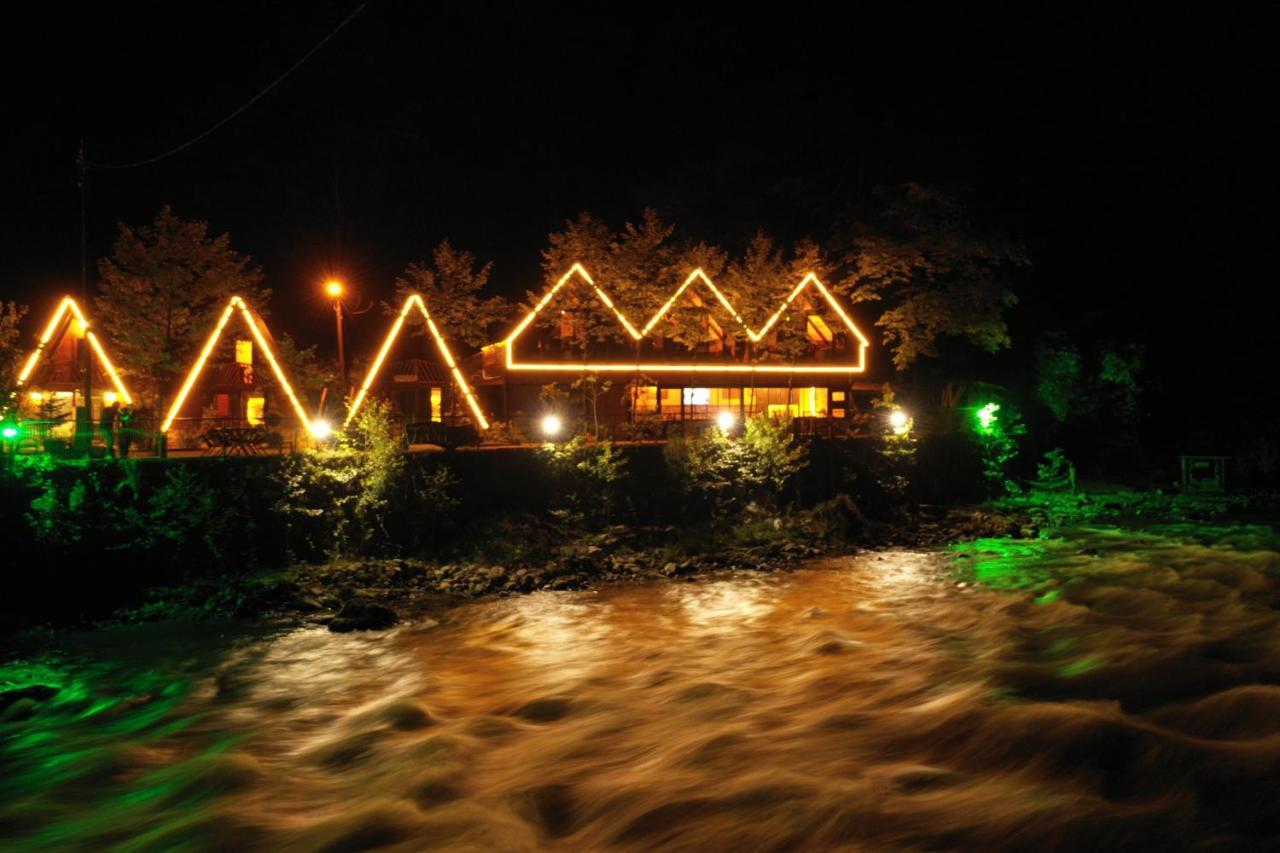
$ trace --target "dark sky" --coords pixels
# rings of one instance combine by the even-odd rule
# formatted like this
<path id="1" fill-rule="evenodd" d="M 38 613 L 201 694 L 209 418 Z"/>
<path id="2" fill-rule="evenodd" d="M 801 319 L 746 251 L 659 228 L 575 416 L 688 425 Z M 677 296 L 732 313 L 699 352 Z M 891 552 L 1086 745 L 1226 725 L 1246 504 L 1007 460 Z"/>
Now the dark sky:
<path id="1" fill-rule="evenodd" d="M 494 286 L 513 296 L 539 284 L 538 259 L 548 231 L 583 209 L 620 221 L 651 204 L 675 219 L 684 233 L 733 245 L 760 225 L 782 237 L 822 236 L 874 186 L 914 180 L 965 184 L 980 216 L 1013 232 L 1029 246 L 1035 265 L 1024 278 L 1015 332 L 1025 345 L 1050 328 L 1147 342 L 1166 383 L 1197 382 L 1275 357 L 1272 319 L 1256 307 L 1271 283 L 1275 156 L 1273 70 L 1263 22 L 1216 9 L 1193 17 L 1162 7 L 1123 11 L 1020 3 L 973 10 L 774 4 L 769 12 L 654 4 L 564 6 L 373 3 L 294 75 L 226 127 L 181 154 L 149 167 L 90 174 L 89 239 L 92 256 L 108 252 L 117 222 L 145 223 L 166 202 L 182 217 L 206 219 L 263 267 L 275 295 L 274 320 L 304 343 L 330 344 L 329 314 L 315 293 L 326 271 L 338 272 L 371 297 L 388 296 L 394 275 L 445 236 L 495 263 Z M 41 304 L 78 277 L 78 204 L 73 161 L 78 138 L 86 138 L 91 160 L 109 164 L 146 158 L 188 139 L 235 109 L 313 46 L 358 4 L 321 2 L 293 7 L 233 4 L 56 13 L 10 29 L 5 50 L 7 109 L 0 294 Z M 382 320 L 372 316 L 352 329 L 356 340 L 380 333 Z M 1202 345 L 1216 354 L 1206 365 L 1195 357 Z"/>

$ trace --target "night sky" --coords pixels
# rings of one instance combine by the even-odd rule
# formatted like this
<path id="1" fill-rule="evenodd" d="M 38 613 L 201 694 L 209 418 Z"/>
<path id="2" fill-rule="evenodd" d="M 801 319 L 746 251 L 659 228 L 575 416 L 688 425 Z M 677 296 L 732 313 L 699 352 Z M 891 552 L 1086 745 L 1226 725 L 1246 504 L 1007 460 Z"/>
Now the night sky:
<path id="1" fill-rule="evenodd" d="M 166 202 L 182 217 L 204 219 L 262 266 L 275 293 L 273 321 L 303 342 L 331 346 L 330 314 L 316 291 L 323 276 L 336 272 L 372 298 L 389 297 L 394 275 L 445 237 L 494 263 L 494 289 L 515 297 L 540 286 L 539 254 L 548 232 L 583 209 L 620 222 L 651 205 L 675 220 L 683 233 L 739 247 L 759 225 L 782 238 L 827 236 L 833 221 L 865 201 L 874 187 L 912 180 L 963 185 L 977 215 L 1025 241 L 1035 266 L 1022 276 L 1013 332 L 1021 349 L 1052 331 L 1145 343 L 1160 398 L 1203 407 L 1215 394 L 1259 396 L 1257 372 L 1275 362 L 1274 319 L 1258 306 L 1273 286 L 1271 209 L 1276 195 L 1273 70 L 1262 22 L 1219 10 L 1194 19 L 1164 8 L 1130 11 L 992 6 L 979 13 L 918 7 L 893 11 L 784 4 L 769 13 L 650 4 L 545 8 L 472 3 L 410 8 L 375 1 L 284 83 L 212 136 L 161 164 L 91 173 L 88 222 L 91 257 L 108 252 L 118 221 L 143 224 Z M 294 8 L 212 6 L 49 14 L 10 30 L 4 58 L 8 110 L 0 295 L 42 305 L 78 280 L 79 213 L 74 157 L 81 136 L 98 164 L 149 158 L 197 134 L 249 99 L 332 30 L 357 4 L 314 3 Z M 352 324 L 355 351 L 381 333 L 383 320 L 373 314 Z"/>

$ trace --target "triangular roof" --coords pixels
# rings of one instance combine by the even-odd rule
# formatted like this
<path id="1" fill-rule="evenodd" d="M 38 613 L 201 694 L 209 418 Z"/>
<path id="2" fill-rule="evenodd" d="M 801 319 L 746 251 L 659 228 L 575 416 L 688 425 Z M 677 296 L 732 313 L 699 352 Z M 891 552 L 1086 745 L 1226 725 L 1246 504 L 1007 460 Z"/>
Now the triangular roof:
<path id="1" fill-rule="evenodd" d="M 410 311 L 415 307 L 419 310 L 429 330 L 457 385 L 481 429 L 488 430 L 489 424 L 457 365 L 447 344 L 433 320 L 421 295 L 414 293 L 407 297 L 351 405 L 344 424 L 349 424 L 355 416 L 400 332 Z"/>
<path id="2" fill-rule="evenodd" d="M 576 262 L 544 295 L 504 341 L 507 367 L 514 370 L 533 370 L 587 372 L 698 372 L 789 373 L 858 373 L 866 371 L 865 358 L 869 341 L 814 273 L 807 273 L 758 331 L 750 327 L 725 295 L 700 268 L 693 271 L 641 329 L 636 328 L 602 288 L 595 283 L 582 265 Z M 601 302 L 613 312 L 623 327 L 634 340 L 639 341 L 647 336 L 686 289 L 696 282 L 702 282 L 739 324 L 752 342 L 758 342 L 764 338 L 795 299 L 809 287 L 816 287 L 858 342 L 858 359 L 854 365 L 798 365 L 715 363 L 585 363 L 520 363 L 515 360 L 514 351 L 515 342 L 560 290 L 575 276 L 591 287 Z"/>
<path id="3" fill-rule="evenodd" d="M 133 399 L 118 374 L 95 333 L 91 330 L 87 319 L 73 298 L 68 295 L 63 298 L 46 325 L 35 349 L 30 353 L 17 379 L 17 386 L 21 387 L 25 383 L 48 350 L 48 345 L 65 321 L 69 323 L 73 317 L 85 330 L 85 334 L 104 371 L 115 387 L 120 398 L 127 404 L 132 405 Z"/>
<path id="4" fill-rule="evenodd" d="M 285 392 L 301 422 L 314 436 L 316 428 L 302 406 L 276 358 L 265 323 L 252 311 L 240 296 L 231 296 L 216 325 L 206 342 L 199 356 L 191 368 L 179 392 L 172 403 L 159 431 L 167 432 L 185 401 L 234 312 L 238 309 L 250 332 L 265 356 L 278 382 Z"/>

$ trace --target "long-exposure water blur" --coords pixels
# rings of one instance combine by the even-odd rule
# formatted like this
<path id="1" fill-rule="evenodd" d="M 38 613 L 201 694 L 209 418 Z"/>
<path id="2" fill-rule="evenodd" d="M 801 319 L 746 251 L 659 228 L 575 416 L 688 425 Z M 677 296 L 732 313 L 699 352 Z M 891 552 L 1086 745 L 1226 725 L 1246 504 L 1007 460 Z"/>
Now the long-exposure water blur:
<path id="1" fill-rule="evenodd" d="M 1083 528 L 1054 540 L 985 540 L 944 550 L 884 552 L 817 561 L 790 573 L 738 573 L 702 580 L 495 599 L 422 614 L 391 632 L 335 635 L 318 626 L 247 635 L 230 625 L 122 627 L 66 640 L 63 651 L 6 668 L 10 681 L 33 669 L 62 688 L 36 715 L 0 727 L 0 836 L 8 849 L 464 850 L 1103 849 L 1263 849 L 1279 844 L 1280 634 L 1276 544 L 1269 528 L 1136 532 Z"/>

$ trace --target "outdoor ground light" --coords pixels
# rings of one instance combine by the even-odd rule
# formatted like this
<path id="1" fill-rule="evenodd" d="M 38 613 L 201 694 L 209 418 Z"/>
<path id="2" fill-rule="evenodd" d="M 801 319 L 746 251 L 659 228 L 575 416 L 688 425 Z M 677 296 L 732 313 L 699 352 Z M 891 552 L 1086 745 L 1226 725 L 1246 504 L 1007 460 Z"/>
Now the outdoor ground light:
<path id="1" fill-rule="evenodd" d="M 0 431 L 0 435 L 5 439 L 11 439 L 15 438 L 19 435 L 19 431 L 18 427 L 11 425 L 5 425 Z"/>
<path id="2" fill-rule="evenodd" d="M 910 418 L 904 410 L 900 409 L 894 409 L 890 414 L 888 420 L 892 431 L 897 435 L 902 435 L 909 431 L 911 422 Z"/>
<path id="3" fill-rule="evenodd" d="M 976 415 L 980 428 L 984 431 L 989 431 L 999 418 L 996 413 L 1000 410 L 1000 405 L 996 403 L 989 403 L 979 408 Z"/>
<path id="4" fill-rule="evenodd" d="M 544 435 L 548 437 L 554 437 L 560 433 L 562 426 L 561 420 L 557 415 L 549 414 L 544 417 L 541 422 L 541 429 Z"/>
<path id="5" fill-rule="evenodd" d="M 326 420 L 321 419 L 314 421 L 311 425 L 311 429 L 314 436 L 319 439 L 328 439 L 333 433 L 332 425 Z"/>
<path id="6" fill-rule="evenodd" d="M 719 428 L 726 433 L 733 429 L 736 422 L 736 416 L 731 411 L 722 411 L 717 416 L 716 421 Z"/>

